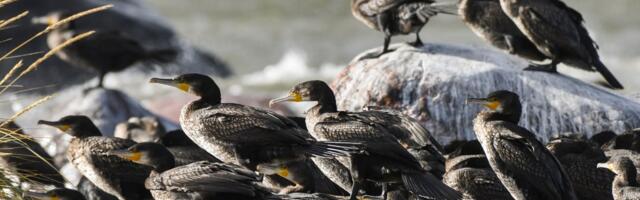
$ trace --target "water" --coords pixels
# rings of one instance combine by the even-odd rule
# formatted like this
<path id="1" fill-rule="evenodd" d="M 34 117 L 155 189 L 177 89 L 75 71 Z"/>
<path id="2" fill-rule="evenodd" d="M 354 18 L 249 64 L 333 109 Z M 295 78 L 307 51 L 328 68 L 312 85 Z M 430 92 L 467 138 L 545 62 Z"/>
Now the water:
<path id="1" fill-rule="evenodd" d="M 155 0 L 146 2 L 168 19 L 183 37 L 196 44 L 215 53 L 227 61 L 234 69 L 237 74 L 242 75 L 262 70 L 265 66 L 272 65 L 301 54 L 301 62 L 290 64 L 303 64 L 308 67 L 315 68 L 322 66 L 343 66 L 356 55 L 364 50 L 380 46 L 382 42 L 382 34 L 369 29 L 351 16 L 348 0 L 299 1 L 293 0 L 192 0 L 187 2 L 167 0 Z M 610 68 L 632 92 L 640 90 L 640 79 L 636 78 L 635 72 L 640 69 L 640 14 L 636 14 L 640 7 L 640 0 L 613 0 L 604 2 L 599 0 L 564 0 L 568 4 L 581 12 L 592 35 L 601 47 L 601 55 Z M 485 46 L 486 44 L 477 37 L 455 16 L 442 15 L 435 18 L 426 26 L 421 35 L 426 42 L 449 43 Z M 283 67 L 279 77 L 284 78 L 297 66 Z M 269 83 L 278 85 L 269 87 L 283 89 L 287 80 Z M 396 37 L 394 42 L 411 41 L 413 37 Z M 227 82 L 238 83 L 248 80 L 245 78 L 235 78 Z M 594 79 L 599 77 L 586 74 L 588 79 Z M 327 79 L 327 76 L 320 76 L 319 79 Z"/>

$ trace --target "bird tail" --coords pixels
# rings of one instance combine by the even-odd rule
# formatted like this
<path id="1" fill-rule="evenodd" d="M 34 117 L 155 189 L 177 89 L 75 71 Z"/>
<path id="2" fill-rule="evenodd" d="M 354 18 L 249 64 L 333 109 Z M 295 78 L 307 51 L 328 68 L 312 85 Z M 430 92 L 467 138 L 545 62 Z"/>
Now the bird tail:
<path id="1" fill-rule="evenodd" d="M 602 75 L 609 84 L 610 87 L 614 89 L 622 89 L 624 88 L 622 85 L 607 68 L 599 59 L 595 62 L 594 66 L 598 72 Z"/>
<path id="2" fill-rule="evenodd" d="M 148 58 L 145 60 L 160 63 L 166 63 L 173 62 L 178 56 L 178 51 L 174 49 L 161 49 L 159 50 L 155 50 L 147 52 L 146 58 Z"/>
<path id="3" fill-rule="evenodd" d="M 318 141 L 313 143 L 310 147 L 306 149 L 306 152 L 314 156 L 325 157 L 345 156 L 349 156 L 352 154 L 358 154 L 364 152 L 364 146 L 362 143 L 352 142 L 336 142 L 322 141 Z"/>
<path id="4" fill-rule="evenodd" d="M 402 173 L 402 180 L 406 188 L 417 196 L 428 199 L 451 200 L 458 199 L 462 198 L 461 194 L 443 183 L 434 176 L 428 173 L 420 172 L 413 173 Z"/>

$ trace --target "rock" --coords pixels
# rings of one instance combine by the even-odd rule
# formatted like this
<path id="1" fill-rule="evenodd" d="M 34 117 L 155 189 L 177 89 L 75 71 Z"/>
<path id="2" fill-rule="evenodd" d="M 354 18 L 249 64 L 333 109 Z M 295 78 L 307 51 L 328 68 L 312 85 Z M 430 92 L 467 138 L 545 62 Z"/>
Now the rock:
<path id="1" fill-rule="evenodd" d="M 165 20 L 139 0 L 74 0 L 58 1 L 20 0 L 4 6 L 0 15 L 0 19 L 7 19 L 25 11 L 29 11 L 29 15 L 11 24 L 9 28 L 5 27 L 0 33 L 0 39 L 12 38 L 8 41 L 4 41 L 0 47 L 1 52 L 7 52 L 11 49 L 46 27 L 32 24 L 31 19 L 37 16 L 43 16 L 51 12 L 60 11 L 77 12 L 108 4 L 114 4 L 113 8 L 77 19 L 75 25 L 81 31 L 95 30 L 100 31 L 116 30 L 140 42 L 147 49 L 175 49 L 180 52 L 179 58 L 173 63 L 160 65 L 139 63 L 145 67 L 133 66 L 124 71 L 140 71 L 144 72 L 157 71 L 168 74 L 187 73 L 185 72 L 212 74 L 223 77 L 231 75 L 231 69 L 222 61 L 211 54 L 193 46 L 180 38 Z M 80 83 L 94 77 L 98 73 L 78 67 L 73 67 L 54 56 L 42 64 L 40 68 L 21 79 L 17 84 L 30 88 L 56 83 L 54 87 L 31 91 L 38 92 L 57 91 L 70 85 Z M 45 52 L 49 50 L 46 44 L 46 36 L 35 39 L 13 55 L 30 54 L 36 52 Z M 8 59 L 1 62 L 0 74 L 5 74 L 19 59 Z M 19 57 L 28 65 L 42 55 L 42 54 Z"/>
<path id="2" fill-rule="evenodd" d="M 541 72 L 522 71 L 527 62 L 494 50 L 447 45 L 429 44 L 422 48 L 418 49 L 405 45 L 400 46 L 396 51 L 385 55 L 379 58 L 358 60 L 376 51 L 372 50 L 357 57 L 338 77 L 333 84 L 339 109 L 346 110 L 360 110 L 365 106 L 385 106 L 399 109 L 421 121 L 440 142 L 447 143 L 455 139 L 470 139 L 475 137 L 472 128 L 472 120 L 481 109 L 479 105 L 465 105 L 465 99 L 469 97 L 483 97 L 493 91 L 503 89 L 519 93 L 523 106 L 523 114 L 520 124 L 535 133 L 545 141 L 554 134 L 568 132 L 584 134 L 589 136 L 608 129 L 619 133 L 640 126 L 640 106 L 637 102 L 616 94 L 611 91 L 567 76 L 569 74 L 552 74 Z"/>

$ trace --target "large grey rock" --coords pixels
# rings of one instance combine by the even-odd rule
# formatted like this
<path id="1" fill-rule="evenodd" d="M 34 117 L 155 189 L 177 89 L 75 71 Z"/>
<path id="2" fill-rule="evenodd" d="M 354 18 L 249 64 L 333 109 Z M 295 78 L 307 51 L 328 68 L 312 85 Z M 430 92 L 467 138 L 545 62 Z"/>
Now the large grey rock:
<path id="1" fill-rule="evenodd" d="M 636 102 L 605 89 L 562 74 L 522 71 L 527 62 L 493 50 L 446 45 L 430 44 L 420 49 L 402 45 L 396 51 L 375 59 L 354 60 L 339 76 L 334 83 L 339 110 L 359 110 L 364 106 L 374 105 L 398 108 L 420 120 L 440 142 L 446 143 L 452 140 L 474 138 L 472 127 L 472 120 L 481 109 L 479 105 L 465 105 L 465 99 L 469 97 L 484 97 L 490 92 L 502 89 L 513 91 L 520 95 L 524 110 L 520 124 L 529 129 L 545 140 L 554 134 L 569 132 L 591 135 L 606 130 L 620 132 L 640 126 L 640 105 Z M 367 57 L 372 51 L 361 54 L 358 58 Z"/>
<path id="2" fill-rule="evenodd" d="M 224 77 L 232 74 L 231 69 L 222 61 L 213 55 L 187 43 L 179 37 L 168 23 L 140 0 L 71 0 L 59 1 L 37 0 L 19 0 L 1 8 L 0 19 L 6 19 L 25 11 L 29 11 L 29 15 L 13 23 L 11 27 L 0 31 L 0 39 L 12 38 L 0 45 L 0 52 L 6 52 L 36 33 L 44 29 L 45 26 L 31 24 L 31 18 L 45 15 L 51 12 L 67 11 L 73 13 L 108 4 L 114 4 L 113 8 L 78 19 L 75 24 L 80 31 L 94 30 L 101 31 L 109 31 L 116 30 L 127 36 L 139 41 L 146 49 L 163 49 L 170 48 L 179 51 L 179 58 L 173 63 L 158 65 L 141 63 L 120 73 L 143 71 L 141 72 L 157 71 L 169 74 L 192 72 L 211 74 Z M 31 91 L 38 92 L 56 91 L 88 80 L 98 74 L 94 71 L 72 66 L 54 56 L 42 64 L 40 68 L 21 79 L 18 84 L 30 88 L 46 85 L 55 84 L 51 87 Z M 45 52 L 49 50 L 46 44 L 46 35 L 33 41 L 14 54 L 18 55 L 39 52 Z M 19 59 L 8 59 L 1 62 L 0 74 L 5 74 Z M 28 64 L 39 58 L 42 54 L 20 57 Z"/>

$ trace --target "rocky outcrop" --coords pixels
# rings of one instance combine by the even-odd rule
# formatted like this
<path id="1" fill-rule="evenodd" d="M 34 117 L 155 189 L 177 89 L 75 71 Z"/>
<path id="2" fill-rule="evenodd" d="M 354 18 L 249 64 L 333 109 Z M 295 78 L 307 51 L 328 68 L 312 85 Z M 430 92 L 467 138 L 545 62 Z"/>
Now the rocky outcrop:
<path id="1" fill-rule="evenodd" d="M 418 119 L 442 142 L 446 143 L 454 139 L 473 138 L 472 121 L 475 115 L 481 110 L 481 106 L 464 104 L 467 97 L 483 97 L 492 91 L 504 89 L 519 93 L 524 111 L 520 124 L 545 139 L 555 134 L 570 132 L 590 135 L 606 130 L 620 132 L 640 126 L 640 104 L 625 97 L 616 94 L 610 90 L 589 84 L 565 74 L 552 74 L 541 72 L 522 71 L 528 64 L 524 61 L 491 49 L 482 49 L 448 45 L 430 44 L 418 49 L 403 44 L 394 52 L 386 54 L 379 58 L 368 58 L 375 50 L 364 53 L 356 58 L 339 76 L 333 83 L 339 108 L 345 110 L 359 110 L 364 106 L 386 106 L 399 109 Z"/>

